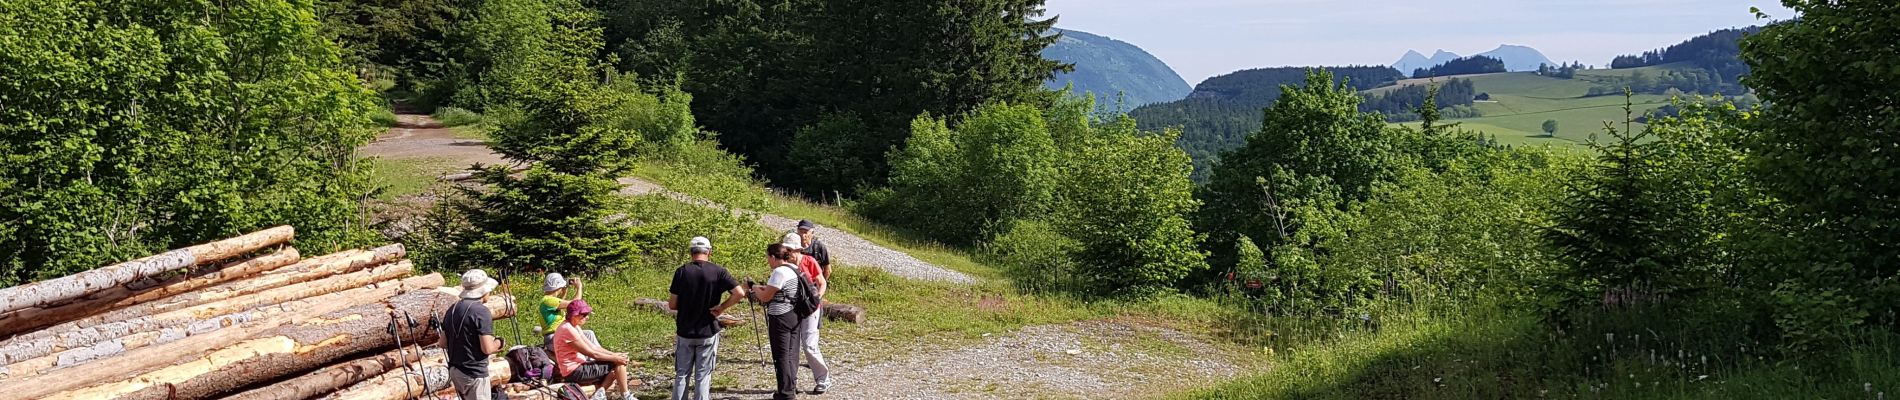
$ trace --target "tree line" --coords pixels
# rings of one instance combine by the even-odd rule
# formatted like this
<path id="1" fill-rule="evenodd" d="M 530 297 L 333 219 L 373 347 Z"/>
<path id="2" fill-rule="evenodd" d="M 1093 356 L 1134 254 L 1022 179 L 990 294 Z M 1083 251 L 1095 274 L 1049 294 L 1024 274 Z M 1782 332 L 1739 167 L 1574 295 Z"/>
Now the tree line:
<path id="1" fill-rule="evenodd" d="M 1411 78 L 1425 78 L 1443 76 L 1506 72 L 1507 68 L 1502 60 L 1494 57 L 1475 55 L 1451 60 L 1439 65 L 1426 68 L 1418 68 L 1412 72 Z"/>

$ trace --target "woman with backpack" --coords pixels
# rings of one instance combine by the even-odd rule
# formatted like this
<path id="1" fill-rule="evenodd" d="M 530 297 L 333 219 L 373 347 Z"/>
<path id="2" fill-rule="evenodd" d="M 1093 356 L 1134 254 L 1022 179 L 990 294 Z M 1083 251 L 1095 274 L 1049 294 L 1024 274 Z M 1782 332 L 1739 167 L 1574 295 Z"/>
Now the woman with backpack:
<path id="1" fill-rule="evenodd" d="M 773 400 L 790 400 L 796 397 L 796 381 L 802 342 L 800 336 L 800 319 L 798 306 L 801 289 L 810 283 L 803 283 L 797 266 L 791 261 L 793 250 L 778 242 L 766 246 L 766 256 L 770 274 L 764 286 L 757 286 L 749 280 L 746 285 L 753 301 L 765 303 L 766 323 L 774 365 L 777 385 Z"/>

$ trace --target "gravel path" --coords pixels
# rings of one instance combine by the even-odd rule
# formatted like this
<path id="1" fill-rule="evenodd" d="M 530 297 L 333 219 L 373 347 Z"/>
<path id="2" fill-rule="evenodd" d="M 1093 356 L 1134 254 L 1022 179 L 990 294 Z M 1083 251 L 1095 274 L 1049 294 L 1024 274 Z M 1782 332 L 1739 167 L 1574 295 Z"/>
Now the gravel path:
<path id="1" fill-rule="evenodd" d="M 942 281 L 965 284 L 977 283 L 976 279 L 962 273 L 918 259 L 908 254 L 885 247 L 849 233 L 823 226 L 816 228 L 816 236 L 825 243 L 835 263 L 878 268 L 901 277 L 920 280 Z M 717 207 L 715 203 L 666 189 L 650 182 L 634 178 L 622 178 L 618 181 L 625 186 L 621 192 L 629 195 L 660 194 L 684 202 L 710 207 Z M 777 215 L 758 213 L 758 223 L 771 229 L 788 231 L 794 228 L 797 219 Z M 737 216 L 750 211 L 732 210 Z"/>
<path id="2" fill-rule="evenodd" d="M 888 361 L 858 363 L 871 355 L 852 353 L 850 344 L 827 341 L 825 348 L 833 370 L 833 386 L 828 393 L 810 398 L 832 400 L 881 399 L 1120 399 L 1152 398 L 1228 380 L 1260 364 L 1248 363 L 1246 353 L 1212 346 L 1208 340 L 1170 328 L 1110 321 L 1087 321 L 1068 324 L 1031 326 L 1013 332 L 991 336 L 977 344 L 945 349 L 934 348 L 924 341 L 914 343 L 918 348 Z M 720 363 L 715 373 L 733 381 L 714 392 L 713 399 L 769 400 L 773 373 L 756 362 L 753 349 L 739 346 L 722 346 Z M 654 384 L 647 393 L 664 392 L 671 384 L 670 367 L 660 375 L 641 377 Z M 801 368 L 799 382 L 801 390 L 811 389 L 810 374 Z M 671 360 L 671 355 L 655 355 L 658 359 Z"/>

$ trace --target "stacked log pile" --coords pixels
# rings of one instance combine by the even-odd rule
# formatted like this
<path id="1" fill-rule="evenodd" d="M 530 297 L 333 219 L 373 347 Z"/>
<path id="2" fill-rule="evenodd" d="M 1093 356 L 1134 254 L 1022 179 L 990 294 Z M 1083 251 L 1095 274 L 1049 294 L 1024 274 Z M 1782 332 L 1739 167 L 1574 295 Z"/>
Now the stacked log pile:
<path id="1" fill-rule="evenodd" d="M 441 274 L 418 275 L 401 245 L 352 250 L 306 258 L 288 245 L 295 234 L 291 227 L 283 226 L 61 277 L 0 290 L 0 399 L 309 399 L 313 398 L 402 399 L 433 395 L 446 389 L 444 367 L 439 350 L 432 349 L 439 335 L 428 323 L 459 300 L 459 287 L 447 287 Z M 497 292 L 484 302 L 497 319 L 512 317 L 511 298 Z M 497 358 L 493 376 L 506 380 L 506 363 Z"/>

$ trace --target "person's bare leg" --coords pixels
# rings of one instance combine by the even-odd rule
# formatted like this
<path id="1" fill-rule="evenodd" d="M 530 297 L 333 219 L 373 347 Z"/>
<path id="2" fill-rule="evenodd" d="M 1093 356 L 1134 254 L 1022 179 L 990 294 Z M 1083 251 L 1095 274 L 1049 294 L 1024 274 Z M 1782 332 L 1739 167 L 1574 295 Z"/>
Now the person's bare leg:
<path id="1" fill-rule="evenodd" d="M 613 383 L 617 385 L 617 389 L 612 389 L 611 393 L 630 393 L 631 389 L 629 385 L 627 369 L 627 365 L 623 364 L 617 364 L 611 377 Z"/>

